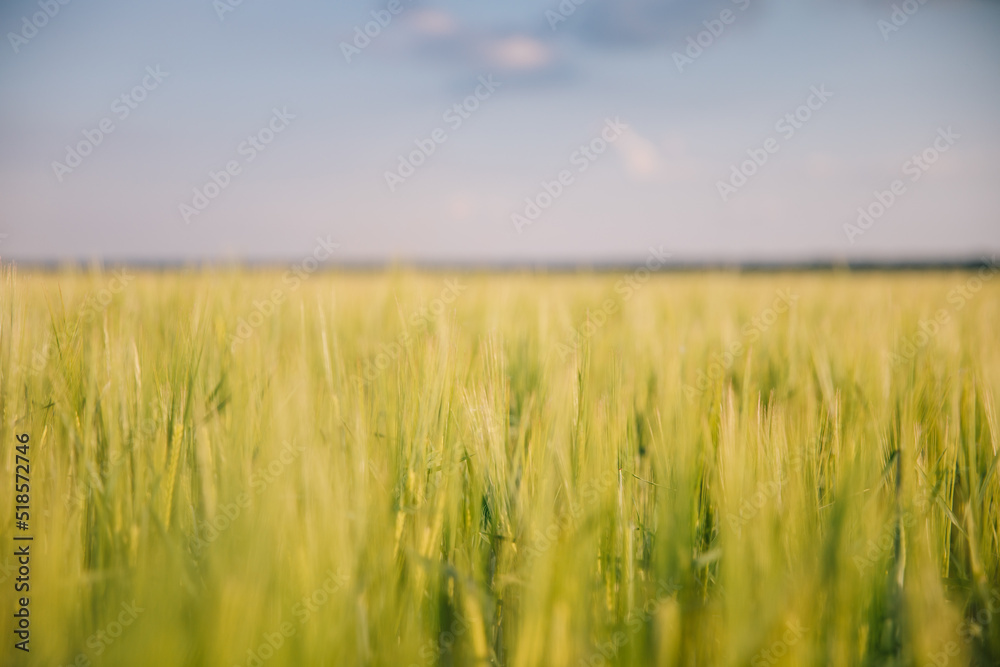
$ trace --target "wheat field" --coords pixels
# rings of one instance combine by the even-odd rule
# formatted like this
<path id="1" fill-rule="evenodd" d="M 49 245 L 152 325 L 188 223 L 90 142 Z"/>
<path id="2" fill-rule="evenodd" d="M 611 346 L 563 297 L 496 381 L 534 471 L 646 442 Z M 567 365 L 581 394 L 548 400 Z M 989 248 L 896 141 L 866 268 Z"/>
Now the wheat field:
<path id="1" fill-rule="evenodd" d="M 490 665 L 573 667 L 612 665 L 1000 665 L 1000 492 L 996 395 L 1000 388 L 1000 285 L 994 270 L 928 273 L 509 273 L 194 270 L 23 271 L 6 265 L 0 283 L 0 420 L 3 436 L 0 664 L 101 666 Z M 31 534 L 30 653 L 16 649 L 14 536 Z M 30 529 L 15 528 L 15 437 L 30 437 Z"/>

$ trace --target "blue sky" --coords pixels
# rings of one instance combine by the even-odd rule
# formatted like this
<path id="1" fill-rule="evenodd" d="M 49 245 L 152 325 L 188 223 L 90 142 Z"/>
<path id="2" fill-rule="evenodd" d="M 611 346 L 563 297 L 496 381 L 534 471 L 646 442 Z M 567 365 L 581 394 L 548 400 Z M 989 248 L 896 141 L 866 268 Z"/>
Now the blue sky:
<path id="1" fill-rule="evenodd" d="M 651 246 L 668 248 L 676 259 L 771 260 L 977 257 L 1000 250 L 1000 191 L 995 160 L 1000 153 L 1000 4 L 983 0 L 939 0 L 892 2 L 677 1 L 451 2 L 345 3 L 201 0 L 149 3 L 13 0 L 0 9 L 0 235 L 0 255 L 7 259 L 294 259 L 310 253 L 318 235 L 336 240 L 343 260 L 641 260 Z M 368 43 L 354 37 L 376 19 Z M 859 227 L 859 208 L 875 214 Z"/>

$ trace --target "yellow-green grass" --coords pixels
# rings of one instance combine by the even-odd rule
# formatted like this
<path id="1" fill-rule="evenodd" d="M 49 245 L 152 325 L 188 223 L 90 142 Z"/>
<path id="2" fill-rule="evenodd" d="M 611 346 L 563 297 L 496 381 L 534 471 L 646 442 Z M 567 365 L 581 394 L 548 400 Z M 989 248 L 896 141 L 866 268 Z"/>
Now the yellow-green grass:
<path id="1" fill-rule="evenodd" d="M 1000 658 L 1000 493 L 996 393 L 1000 386 L 1000 283 L 991 273 L 850 274 L 846 273 L 490 274 L 215 271 L 127 272 L 25 272 L 6 267 L 0 282 L 0 422 L 2 426 L 0 663 L 42 665 L 605 665 L 995 665 Z M 31 653 L 14 650 L 14 535 L 31 534 Z M 27 533 L 14 527 L 15 433 L 30 435 L 31 520 Z"/>

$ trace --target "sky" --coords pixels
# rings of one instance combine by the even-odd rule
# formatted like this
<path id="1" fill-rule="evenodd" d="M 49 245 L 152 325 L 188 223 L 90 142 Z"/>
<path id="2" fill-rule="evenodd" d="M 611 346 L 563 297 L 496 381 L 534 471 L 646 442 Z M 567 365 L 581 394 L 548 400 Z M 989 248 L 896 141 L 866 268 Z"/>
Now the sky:
<path id="1" fill-rule="evenodd" d="M 995 160 L 1000 154 L 1000 3 L 987 0 L 798 0 L 569 0 L 492 2 L 204 0 L 141 3 L 98 0 L 4 0 L 0 21 L 0 258 L 24 261 L 100 260 L 107 261 L 291 260 L 311 254 L 319 242 L 336 245 L 333 261 L 586 262 L 642 260 L 655 249 L 679 261 L 947 260 L 988 257 L 1000 249 L 1000 191 Z"/>

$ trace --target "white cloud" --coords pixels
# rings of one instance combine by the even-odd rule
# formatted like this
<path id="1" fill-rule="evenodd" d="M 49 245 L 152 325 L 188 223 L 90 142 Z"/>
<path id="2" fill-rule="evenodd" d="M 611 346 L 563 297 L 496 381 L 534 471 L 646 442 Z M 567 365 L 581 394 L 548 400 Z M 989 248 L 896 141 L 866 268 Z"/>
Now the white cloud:
<path id="1" fill-rule="evenodd" d="M 630 128 L 624 132 L 618 141 L 613 144 L 621 155 L 627 170 L 630 175 L 639 180 L 651 180 L 662 173 L 663 164 L 659 152 L 654 144 Z"/>
<path id="2" fill-rule="evenodd" d="M 450 35 L 456 32 L 457 28 L 457 24 L 452 15 L 444 11 L 436 9 L 417 9 L 409 15 L 410 23 L 417 32 L 425 35 L 436 36 L 441 36 Z"/>
<path id="3" fill-rule="evenodd" d="M 517 70 L 537 69 L 546 65 L 552 60 L 552 51 L 541 42 L 526 35 L 513 35 L 505 38 L 495 40 L 484 47 L 486 57 L 493 64 L 504 69 Z"/>

